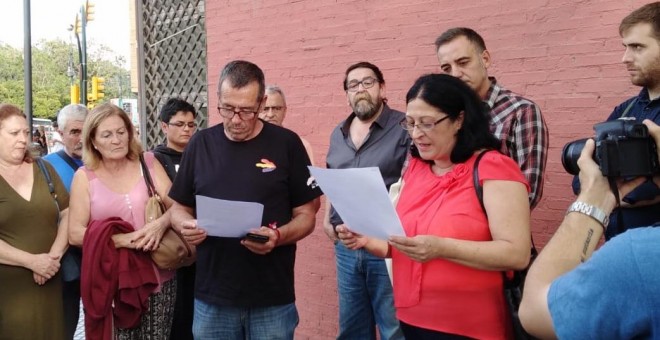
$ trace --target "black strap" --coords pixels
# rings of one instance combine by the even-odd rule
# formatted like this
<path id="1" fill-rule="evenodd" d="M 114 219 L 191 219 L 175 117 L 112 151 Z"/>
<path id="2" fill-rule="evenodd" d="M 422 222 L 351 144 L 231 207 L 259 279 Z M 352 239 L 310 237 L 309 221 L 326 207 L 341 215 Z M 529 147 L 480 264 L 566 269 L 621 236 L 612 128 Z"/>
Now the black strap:
<path id="1" fill-rule="evenodd" d="M 59 204 L 57 200 L 57 193 L 55 192 L 55 188 L 50 175 L 45 165 L 45 162 L 40 158 L 36 158 L 35 160 L 40 170 L 44 176 L 47 182 L 48 188 L 51 195 L 52 196 L 58 212 L 58 216 L 57 218 L 59 223 L 59 217 L 61 210 Z"/>
<path id="2" fill-rule="evenodd" d="M 473 182 L 476 194 L 482 209 L 485 215 L 487 215 L 483 200 L 483 188 L 480 184 L 479 179 L 478 166 L 482 157 L 487 153 L 495 150 L 485 150 L 480 153 L 477 157 L 474 163 L 473 170 Z M 513 279 L 507 278 L 506 272 L 502 272 L 503 277 L 505 282 L 505 287 L 514 287 L 518 286 L 523 283 L 522 280 L 522 273 L 515 270 Z M 533 237 L 530 232 L 531 243 L 530 256 L 532 260 L 539 254 L 535 246 Z"/>
<path id="3" fill-rule="evenodd" d="M 43 160 L 40 158 L 36 158 L 36 162 L 40 170 L 46 179 L 48 186 L 50 194 L 56 199 L 57 196 L 55 192 L 54 184 L 53 184 L 49 173 L 47 170 Z"/>
<path id="4" fill-rule="evenodd" d="M 488 152 L 493 150 L 485 150 L 480 153 L 477 157 L 474 163 L 473 170 L 473 178 L 474 186 L 478 200 L 483 211 L 487 217 L 487 213 L 483 201 L 483 189 L 480 184 L 479 179 L 478 166 L 482 157 Z"/>
<path id="5" fill-rule="evenodd" d="M 635 97 L 629 104 L 619 118 L 627 117 L 628 112 L 630 111 L 632 107 L 636 102 L 638 98 L 639 97 Z"/>
<path id="6" fill-rule="evenodd" d="M 55 153 L 58 155 L 74 170 L 74 172 L 80 167 L 64 150 L 60 150 Z"/>

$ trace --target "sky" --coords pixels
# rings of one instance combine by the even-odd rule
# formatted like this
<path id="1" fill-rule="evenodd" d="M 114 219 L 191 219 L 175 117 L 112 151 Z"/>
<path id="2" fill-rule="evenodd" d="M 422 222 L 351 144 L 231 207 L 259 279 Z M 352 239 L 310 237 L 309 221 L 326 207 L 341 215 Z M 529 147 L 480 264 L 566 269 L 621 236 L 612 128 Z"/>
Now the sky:
<path id="1" fill-rule="evenodd" d="M 135 18 L 129 18 L 129 0 L 96 0 L 89 2 L 95 5 L 94 21 L 88 22 L 87 29 L 88 48 L 91 42 L 97 46 L 102 44 L 111 48 L 117 55 L 124 56 L 126 61 L 125 68 L 130 66 L 130 45 L 129 41 L 130 23 Z M 31 0 L 31 38 L 33 47 L 40 39 L 50 39 L 60 38 L 67 42 L 75 43 L 75 39 L 67 29 L 75 21 L 75 17 L 84 1 L 80 0 Z M 0 42 L 5 43 L 22 50 L 24 41 L 23 15 L 24 0 L 2 0 L 2 20 L 0 20 Z"/>

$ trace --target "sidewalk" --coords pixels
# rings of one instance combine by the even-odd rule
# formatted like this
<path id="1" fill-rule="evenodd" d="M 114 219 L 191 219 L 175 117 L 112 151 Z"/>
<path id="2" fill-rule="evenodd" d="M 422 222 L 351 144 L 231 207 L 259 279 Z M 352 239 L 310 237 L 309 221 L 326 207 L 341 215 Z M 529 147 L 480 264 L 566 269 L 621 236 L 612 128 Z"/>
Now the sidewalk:
<path id="1" fill-rule="evenodd" d="M 82 301 L 80 304 L 80 315 L 78 324 L 73 339 L 76 340 L 85 340 L 84 323 L 84 314 L 82 305 Z"/>

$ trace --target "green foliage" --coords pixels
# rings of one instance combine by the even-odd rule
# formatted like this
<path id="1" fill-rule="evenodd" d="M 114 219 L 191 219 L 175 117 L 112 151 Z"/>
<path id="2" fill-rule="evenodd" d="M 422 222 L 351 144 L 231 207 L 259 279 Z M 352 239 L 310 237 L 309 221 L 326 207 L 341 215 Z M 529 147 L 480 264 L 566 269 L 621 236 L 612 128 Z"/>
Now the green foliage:
<path id="1" fill-rule="evenodd" d="M 71 80 L 67 74 L 70 58 L 73 58 L 74 68 L 79 71 L 77 46 L 58 40 L 43 40 L 32 47 L 32 81 L 33 117 L 53 119 L 58 111 L 64 106 L 70 103 L 70 90 Z M 130 90 L 129 71 L 119 66 L 117 62 L 108 60 L 116 54 L 106 46 L 101 45 L 97 48 L 88 48 L 88 84 L 91 84 L 91 76 L 105 77 L 105 97 L 100 103 L 119 96 L 119 80 L 122 79 L 122 93 L 125 98 L 131 97 Z M 20 107 L 24 107 L 24 80 L 23 51 L 0 43 L 0 97 L 0 103 L 10 103 Z M 77 73 L 74 82 L 79 84 L 79 77 Z"/>

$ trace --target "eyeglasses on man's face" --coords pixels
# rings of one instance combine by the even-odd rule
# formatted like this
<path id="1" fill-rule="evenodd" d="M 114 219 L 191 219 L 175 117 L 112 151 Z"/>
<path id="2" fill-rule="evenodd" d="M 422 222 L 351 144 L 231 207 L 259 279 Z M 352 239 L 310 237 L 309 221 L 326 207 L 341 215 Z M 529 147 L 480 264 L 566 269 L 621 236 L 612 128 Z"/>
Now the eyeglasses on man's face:
<path id="1" fill-rule="evenodd" d="M 193 129 L 197 128 L 197 123 L 195 122 L 189 122 L 177 121 L 175 122 L 168 122 L 167 124 L 170 126 L 174 126 L 180 128 L 184 128 L 182 127 L 186 126 L 191 129 Z"/>
<path id="2" fill-rule="evenodd" d="M 451 116 L 448 115 L 434 122 L 428 123 L 423 122 L 415 124 L 414 120 L 410 119 L 411 120 L 405 119 L 400 122 L 400 126 L 404 129 L 411 133 L 413 132 L 415 128 L 423 132 L 427 132 L 431 130 L 438 124 L 439 124 Z"/>
<path id="3" fill-rule="evenodd" d="M 357 92 L 360 84 L 361 85 L 362 85 L 364 89 L 368 89 L 373 87 L 377 82 L 378 84 L 378 80 L 372 77 L 367 77 L 363 79 L 361 80 L 363 81 L 351 80 L 347 85 L 347 91 L 352 92 Z"/>
<path id="4" fill-rule="evenodd" d="M 263 112 L 273 111 L 274 112 L 281 112 L 286 108 L 283 106 L 265 106 L 262 111 Z"/>
<path id="5" fill-rule="evenodd" d="M 228 107 L 221 106 L 217 108 L 220 115 L 225 118 L 232 119 L 235 115 L 239 115 L 240 120 L 248 120 L 254 118 L 258 112 L 258 109 L 256 110 L 249 108 L 240 108 Z"/>

